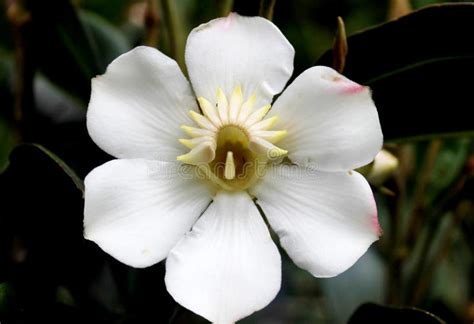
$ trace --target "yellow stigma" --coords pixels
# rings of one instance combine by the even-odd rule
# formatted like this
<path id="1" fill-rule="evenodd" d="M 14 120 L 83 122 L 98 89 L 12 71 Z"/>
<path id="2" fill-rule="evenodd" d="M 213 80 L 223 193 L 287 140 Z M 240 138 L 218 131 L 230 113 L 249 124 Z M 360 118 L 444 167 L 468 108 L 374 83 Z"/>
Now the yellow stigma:
<path id="1" fill-rule="evenodd" d="M 236 169 L 232 151 L 228 151 L 227 154 L 225 165 L 224 173 L 224 177 L 228 180 L 231 180 L 235 178 L 236 173 Z"/>
<path id="2" fill-rule="evenodd" d="M 182 129 L 191 139 L 178 139 L 181 144 L 190 149 L 189 153 L 178 156 L 177 160 L 187 164 L 196 165 L 212 183 L 222 189 L 229 190 L 237 190 L 246 189 L 254 183 L 262 173 L 261 169 L 272 159 L 280 158 L 289 152 L 274 145 L 287 135 L 287 130 L 271 130 L 278 120 L 277 116 L 264 119 L 272 106 L 268 104 L 254 110 L 257 100 L 257 96 L 253 94 L 244 99 L 244 91 L 240 86 L 236 86 L 231 93 L 225 93 L 221 88 L 217 89 L 214 103 L 203 97 L 197 98 L 202 114 L 192 110 L 189 114 L 196 126 L 181 126 Z"/>

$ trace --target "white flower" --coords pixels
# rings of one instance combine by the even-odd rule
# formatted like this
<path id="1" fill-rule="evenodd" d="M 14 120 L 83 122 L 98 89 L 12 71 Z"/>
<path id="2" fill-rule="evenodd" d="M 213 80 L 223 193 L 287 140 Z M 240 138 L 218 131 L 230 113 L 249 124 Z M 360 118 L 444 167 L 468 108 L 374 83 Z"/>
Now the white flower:
<path id="1" fill-rule="evenodd" d="M 332 277 L 348 269 L 380 235 L 375 202 L 369 185 L 361 175 L 351 170 L 369 163 L 381 148 L 382 135 L 377 112 L 368 89 L 349 80 L 330 68 L 319 66 L 308 69 L 292 82 L 269 111 L 273 96 L 281 91 L 292 74 L 294 50 L 275 25 L 262 18 L 232 14 L 195 28 L 188 37 L 185 55 L 191 86 L 174 61 L 153 48 L 139 47 L 121 56 L 110 64 L 105 74 L 94 79 L 87 118 L 88 130 L 94 141 L 105 151 L 117 158 L 93 170 L 85 179 L 85 236 L 118 260 L 133 267 L 146 267 L 166 259 L 166 285 L 169 292 L 178 303 L 211 321 L 221 323 L 234 322 L 266 306 L 278 293 L 281 281 L 281 262 L 279 253 L 255 204 L 261 207 L 270 225 L 278 235 L 282 246 L 297 265 L 318 277 Z"/>

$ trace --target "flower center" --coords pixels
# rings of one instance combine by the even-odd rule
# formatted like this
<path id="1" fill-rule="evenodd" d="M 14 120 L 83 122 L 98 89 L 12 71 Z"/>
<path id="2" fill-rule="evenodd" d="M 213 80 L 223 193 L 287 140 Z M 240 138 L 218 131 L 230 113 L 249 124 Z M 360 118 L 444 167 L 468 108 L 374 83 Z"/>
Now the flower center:
<path id="1" fill-rule="evenodd" d="M 202 97 L 198 98 L 202 114 L 190 110 L 190 115 L 198 127 L 182 126 L 182 129 L 192 138 L 178 140 L 184 145 L 191 149 L 189 153 L 178 156 L 177 160 L 187 164 L 196 165 L 206 176 L 211 182 L 221 188 L 228 190 L 238 190 L 247 189 L 263 174 L 263 170 L 269 160 L 285 156 L 288 152 L 274 145 L 286 135 L 286 130 L 270 130 L 277 120 L 277 116 L 264 119 L 271 106 L 266 105 L 254 111 L 256 96 L 252 95 L 244 102 L 241 87 L 236 87 L 228 100 L 221 89 L 217 90 L 217 99 L 215 105 Z"/>

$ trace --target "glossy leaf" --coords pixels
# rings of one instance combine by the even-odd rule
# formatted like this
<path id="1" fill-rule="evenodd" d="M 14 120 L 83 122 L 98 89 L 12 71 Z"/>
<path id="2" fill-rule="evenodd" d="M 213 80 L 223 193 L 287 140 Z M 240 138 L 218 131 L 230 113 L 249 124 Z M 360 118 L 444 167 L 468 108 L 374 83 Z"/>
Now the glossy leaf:
<path id="1" fill-rule="evenodd" d="M 377 106 L 386 140 L 397 140 L 415 137 L 438 136 L 439 134 L 450 135 L 465 132 L 474 133 L 474 125 L 471 118 L 472 104 L 472 82 L 467 81 L 474 71 L 474 43 L 471 39 L 474 26 L 474 4 L 465 4 L 438 5 L 427 7 L 395 20 L 360 32 L 348 37 L 348 52 L 344 74 L 356 81 L 370 86 Z M 329 50 L 317 61 L 317 65 L 332 65 L 332 54 Z"/>

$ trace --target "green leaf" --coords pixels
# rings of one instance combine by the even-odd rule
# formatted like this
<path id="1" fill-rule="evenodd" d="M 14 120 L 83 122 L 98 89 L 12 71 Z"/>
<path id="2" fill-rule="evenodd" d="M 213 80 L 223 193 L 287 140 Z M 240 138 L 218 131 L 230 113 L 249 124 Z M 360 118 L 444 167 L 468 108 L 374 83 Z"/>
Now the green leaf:
<path id="1" fill-rule="evenodd" d="M 9 307 L 12 303 L 12 300 L 14 300 L 14 292 L 10 284 L 3 282 L 5 283 L 0 283 L 0 312 L 5 312 Z"/>
<path id="2" fill-rule="evenodd" d="M 28 145 L 39 150 L 45 154 L 57 164 L 67 175 L 73 182 L 77 189 L 79 189 L 83 194 L 84 192 L 84 186 L 83 182 L 78 176 L 73 169 L 68 166 L 64 161 L 55 154 L 46 148 L 39 144 L 25 144 L 24 146 Z"/>
<path id="3" fill-rule="evenodd" d="M 372 88 L 374 100 L 378 108 L 384 135 L 386 140 L 399 140 L 415 137 L 429 137 L 443 135 L 456 135 L 460 133 L 474 134 L 474 124 L 470 118 L 472 82 L 463 81 L 474 72 L 474 42 L 472 42 L 472 32 L 474 28 L 474 4 L 463 3 L 428 6 L 396 20 L 360 32 L 348 37 L 348 53 L 344 74 L 359 83 L 368 85 Z M 332 52 L 328 51 L 317 61 L 317 65 L 331 65 Z"/>
<path id="4" fill-rule="evenodd" d="M 406 323 L 429 324 L 433 324 L 446 323 L 436 316 L 424 310 L 412 307 L 393 307 L 383 306 L 372 303 L 366 303 L 359 307 L 348 321 L 349 324 L 368 323 L 384 323 L 388 324 L 393 323 Z"/>

